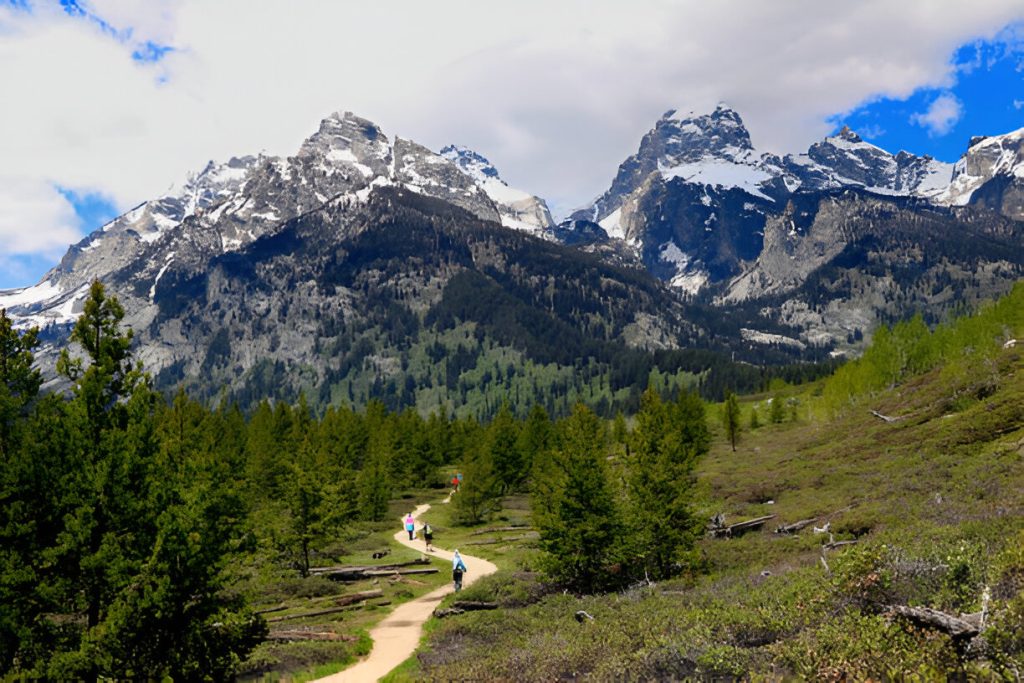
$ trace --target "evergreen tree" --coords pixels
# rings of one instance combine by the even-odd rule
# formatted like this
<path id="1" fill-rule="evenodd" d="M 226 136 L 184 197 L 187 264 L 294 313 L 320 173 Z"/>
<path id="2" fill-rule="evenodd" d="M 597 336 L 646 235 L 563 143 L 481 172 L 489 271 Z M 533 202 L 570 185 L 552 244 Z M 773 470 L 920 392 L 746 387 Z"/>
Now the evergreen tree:
<path id="1" fill-rule="evenodd" d="M 478 444 L 474 446 L 470 445 L 461 465 L 463 480 L 458 492 L 453 496 L 454 518 L 457 523 L 467 525 L 478 524 L 500 508 L 503 482 L 497 471 L 489 444 Z"/>
<path id="2" fill-rule="evenodd" d="M 20 629 L 15 662 L 23 673 L 57 679 L 164 677 L 187 679 L 202 675 L 225 677 L 260 637 L 264 623 L 247 612 L 238 598 L 228 598 L 223 591 L 224 569 L 237 542 L 241 506 L 212 457 L 196 450 L 204 418 L 182 396 L 157 419 L 158 398 L 150 389 L 147 376 L 130 359 L 131 332 L 120 331 L 121 306 L 95 282 L 71 337 L 85 353 L 84 359 L 62 352 L 57 369 L 74 383 L 69 402 L 55 396 L 41 402 L 33 417 L 35 437 L 22 443 L 16 468 L 5 469 L 4 490 L 35 495 L 32 507 L 5 506 L 5 515 L 17 516 L 15 527 L 31 530 L 16 537 L 15 552 L 35 572 L 26 610 L 35 614 L 32 627 Z M 5 523 L 4 563 L 8 559 Z M 5 595 L 10 584 L 1 582 Z"/>
<path id="3" fill-rule="evenodd" d="M 581 403 L 561 425 L 562 436 L 560 447 L 554 457 L 560 472 L 558 489 L 550 492 L 554 498 L 546 503 L 549 513 L 539 515 L 535 521 L 540 531 L 540 545 L 546 556 L 546 568 L 552 577 L 582 591 L 589 592 L 609 585 L 613 579 L 611 571 L 621 533 L 618 511 L 606 471 L 605 460 L 606 448 L 604 423 Z"/>
<path id="4" fill-rule="evenodd" d="M 518 449 L 522 458 L 522 468 L 524 472 L 532 476 L 535 464 L 538 460 L 547 458 L 554 441 L 554 428 L 547 413 L 540 404 L 534 404 L 531 409 L 520 431 L 518 443 Z"/>
<path id="5" fill-rule="evenodd" d="M 388 508 L 391 495 L 390 464 L 390 452 L 380 440 L 374 440 L 362 469 L 359 473 L 356 482 L 359 515 L 361 519 L 375 521 L 382 521 L 387 518 Z"/>
<path id="6" fill-rule="evenodd" d="M 727 392 L 722 410 L 722 418 L 724 430 L 734 452 L 735 452 L 740 430 L 740 409 L 738 400 L 735 394 L 731 392 Z"/>
<path id="7" fill-rule="evenodd" d="M 772 398 L 769 416 L 772 423 L 775 424 L 782 423 L 785 419 L 785 403 L 781 393 L 776 393 Z"/>
<path id="8" fill-rule="evenodd" d="M 500 482 L 502 491 L 507 493 L 515 489 L 525 480 L 528 473 L 525 469 L 518 441 L 520 429 L 507 404 L 503 402 L 498 412 L 487 429 L 487 445 L 495 472 Z"/>
<path id="9" fill-rule="evenodd" d="M 0 461 L 7 456 L 11 450 L 13 433 L 17 421 L 24 420 L 27 414 L 27 410 L 38 394 L 42 381 L 41 373 L 33 367 L 33 350 L 38 344 L 38 330 L 34 328 L 23 333 L 14 329 L 5 309 L 0 309 Z"/>
<path id="10" fill-rule="evenodd" d="M 703 404 L 697 396 L 688 392 L 681 394 L 675 403 L 665 405 L 653 389 L 648 389 L 643 396 L 631 439 L 632 447 L 629 483 L 633 553 L 639 556 L 647 579 L 669 577 L 695 542 L 699 524 L 690 507 L 694 467 L 698 459 L 707 452 L 710 442 Z"/>

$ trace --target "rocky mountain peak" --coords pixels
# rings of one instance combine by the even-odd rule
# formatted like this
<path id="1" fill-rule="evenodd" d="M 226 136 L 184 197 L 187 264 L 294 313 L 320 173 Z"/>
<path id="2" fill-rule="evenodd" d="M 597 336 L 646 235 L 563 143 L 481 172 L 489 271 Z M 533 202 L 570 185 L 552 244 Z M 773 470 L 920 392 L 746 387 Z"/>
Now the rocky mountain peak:
<path id="1" fill-rule="evenodd" d="M 1024 128 L 1001 135 L 972 137 L 967 150 L 955 166 L 950 184 L 938 198 L 943 203 L 955 205 L 982 204 L 1016 220 L 1024 220 Z"/>
<path id="2" fill-rule="evenodd" d="M 862 138 L 847 125 L 844 125 L 838 133 L 836 137 L 854 143 L 858 143 L 863 141 Z"/>
<path id="3" fill-rule="evenodd" d="M 658 152 L 673 163 L 692 161 L 709 156 L 720 156 L 733 157 L 745 151 L 753 151 L 750 135 L 739 114 L 724 103 L 720 103 L 713 112 L 699 115 L 692 112 L 682 115 L 672 109 L 657 123 L 650 141 L 649 152 Z M 640 153 L 645 151 L 642 142 Z"/>
<path id="4" fill-rule="evenodd" d="M 449 145 L 440 150 L 440 155 L 459 166 L 466 173 L 479 179 L 494 178 L 500 178 L 497 170 L 488 159 L 473 150 L 463 146 Z"/>
<path id="5" fill-rule="evenodd" d="M 377 124 L 347 111 L 332 114 L 322 120 L 317 131 L 303 142 L 298 152 L 297 157 L 314 157 L 331 162 L 359 162 L 368 165 L 377 173 L 377 163 L 390 159 L 390 141 Z"/>

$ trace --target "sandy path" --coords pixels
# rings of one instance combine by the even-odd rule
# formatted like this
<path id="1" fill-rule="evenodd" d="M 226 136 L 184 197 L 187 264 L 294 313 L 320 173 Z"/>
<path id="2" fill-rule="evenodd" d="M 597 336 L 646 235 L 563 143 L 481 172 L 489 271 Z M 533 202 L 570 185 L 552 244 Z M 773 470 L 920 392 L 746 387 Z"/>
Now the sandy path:
<path id="1" fill-rule="evenodd" d="M 369 632 L 374 644 L 369 656 L 344 671 L 322 678 L 316 682 L 345 683 L 374 682 L 385 675 L 413 654 L 419 644 L 424 624 L 442 599 L 453 591 L 453 585 L 449 584 L 400 606 Z M 483 559 L 461 554 L 468 568 L 462 585 L 467 586 L 481 577 L 495 572 L 498 568 L 492 563 Z M 403 545 L 421 551 L 425 548 L 424 542 L 420 537 L 410 542 L 404 529 L 394 535 L 395 540 Z M 431 506 L 425 503 L 414 510 L 413 515 L 417 520 L 417 529 L 420 525 L 419 519 Z M 430 554 L 451 561 L 454 553 L 434 547 L 435 551 Z"/>

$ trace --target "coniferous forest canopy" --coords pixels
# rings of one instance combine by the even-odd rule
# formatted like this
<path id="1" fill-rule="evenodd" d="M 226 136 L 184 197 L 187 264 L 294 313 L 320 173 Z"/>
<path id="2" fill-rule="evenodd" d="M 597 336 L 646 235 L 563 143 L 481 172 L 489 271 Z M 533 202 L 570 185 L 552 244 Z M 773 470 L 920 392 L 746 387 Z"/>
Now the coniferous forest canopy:
<path id="1" fill-rule="evenodd" d="M 62 679 L 169 677 L 177 680 L 233 676 L 269 633 L 267 619 L 250 604 L 251 575 L 265 564 L 302 579 L 327 556 L 324 551 L 347 527 L 389 520 L 389 503 L 409 488 L 444 488 L 452 464 L 465 474 L 465 485 L 453 501 L 453 524 L 476 526 L 494 519 L 505 497 L 529 494 L 532 523 L 538 533 L 536 567 L 546 583 L 580 595 L 597 595 L 641 584 L 681 580 L 687 587 L 718 568 L 699 543 L 708 520 L 698 502 L 708 497 L 697 485 L 697 468 L 711 449 L 719 421 L 732 447 L 786 421 L 809 419 L 811 401 L 836 419 L 876 395 L 938 368 L 957 388 L 950 409 L 965 410 L 999 390 L 1002 341 L 1024 329 L 1024 287 L 976 314 L 929 330 L 919 318 L 879 331 L 870 350 L 804 395 L 776 379 L 771 407 L 759 409 L 729 393 L 721 416 L 692 391 L 667 384 L 640 393 L 636 410 L 610 422 L 582 402 L 555 420 L 542 402 L 503 401 L 488 420 L 394 409 L 374 399 L 361 411 L 330 406 L 316 414 L 302 396 L 294 403 L 262 401 L 247 413 L 226 400 L 211 407 L 180 391 L 165 397 L 132 355 L 132 333 L 121 326 L 124 311 L 97 281 L 57 367 L 70 389 L 47 394 L 32 359 L 38 335 L 14 329 L 6 314 L 0 314 L 0 605 L 0 668 L 4 673 Z M 990 659 L 1011 673 L 1024 647 L 1020 590 L 1000 584 L 1000 609 Z M 842 608 L 869 620 L 884 558 L 867 549 L 833 574 L 854 599 Z M 972 564 L 948 579 L 943 604 L 972 607 L 980 577 Z M 1002 554 L 995 571 L 1023 571 L 1024 563 Z M 634 377 L 649 380 L 652 367 L 641 364 Z M 980 386 L 975 382 L 978 368 L 987 369 Z"/>

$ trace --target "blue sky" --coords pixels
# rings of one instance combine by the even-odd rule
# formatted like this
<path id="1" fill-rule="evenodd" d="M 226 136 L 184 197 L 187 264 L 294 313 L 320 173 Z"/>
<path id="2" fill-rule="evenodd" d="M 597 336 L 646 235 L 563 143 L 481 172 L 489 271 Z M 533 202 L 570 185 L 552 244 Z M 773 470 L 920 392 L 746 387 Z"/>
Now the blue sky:
<path id="1" fill-rule="evenodd" d="M 632 0 L 521 0 L 507 4 L 462 0 L 364 2 L 360 0 L 266 0 L 0 0 L 0 90 L 11 105 L 0 108 L 0 289 L 33 285 L 79 239 L 142 201 L 160 196 L 209 161 L 258 152 L 288 156 L 332 110 L 350 110 L 381 125 L 388 134 L 410 138 L 436 149 L 450 143 L 467 145 L 490 159 L 510 184 L 546 198 L 557 217 L 606 190 L 618 164 L 636 149 L 642 136 L 666 109 L 708 111 L 723 99 L 740 111 L 759 150 L 796 153 L 845 124 L 882 148 L 957 160 L 972 135 L 1003 133 L 1024 126 L 1024 7 L 1019 0 L 976 0 L 937 7 L 933 0 L 863 0 L 839 5 L 812 0 L 764 3 L 747 0 Z"/>
<path id="2" fill-rule="evenodd" d="M 954 81 L 949 87 L 920 89 L 908 98 L 871 100 L 849 112 L 831 118 L 837 128 L 847 124 L 865 139 L 892 152 L 904 150 L 918 154 L 927 154 L 944 161 L 956 161 L 964 152 L 970 137 L 977 135 L 997 135 L 1024 127 L 1024 45 L 1018 43 L 1012 31 L 994 41 L 981 41 L 962 46 L 950 58 L 956 68 Z M 926 117 L 930 109 L 935 116 Z"/>

